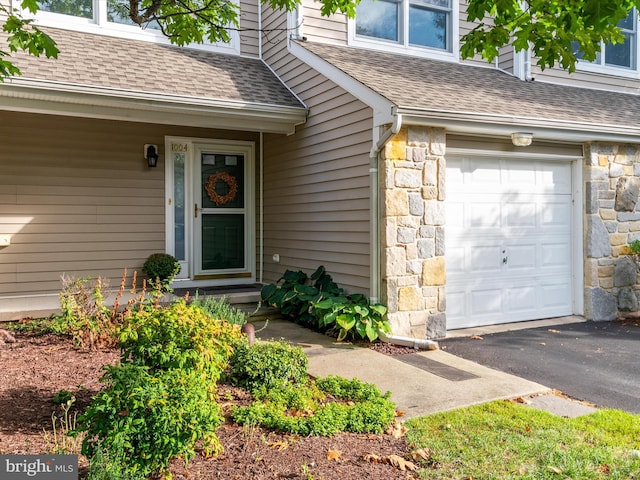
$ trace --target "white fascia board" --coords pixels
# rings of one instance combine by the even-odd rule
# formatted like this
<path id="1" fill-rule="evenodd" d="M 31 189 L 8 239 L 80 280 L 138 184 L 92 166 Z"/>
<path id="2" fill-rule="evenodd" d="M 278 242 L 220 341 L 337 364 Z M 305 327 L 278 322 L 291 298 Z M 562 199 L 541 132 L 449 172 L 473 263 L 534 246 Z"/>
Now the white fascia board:
<path id="1" fill-rule="evenodd" d="M 305 122 L 309 110 L 303 107 L 291 107 L 164 94 L 54 82 L 30 79 L 14 78 L 0 85 L 0 109 L 7 110 L 91 118 L 210 128 L 219 128 L 287 134 L 292 133 L 297 125 Z"/>
<path id="2" fill-rule="evenodd" d="M 467 112 L 428 111 L 402 107 L 393 108 L 394 113 L 403 115 L 403 124 L 421 125 L 445 128 L 447 132 L 463 134 L 497 136 L 505 135 L 509 136 L 515 132 L 525 132 L 534 134 L 534 139 L 572 143 L 581 143 L 597 141 L 615 142 L 640 143 L 640 128 L 621 125 L 586 123 L 548 119 L 513 116 L 491 115 Z"/>
<path id="3" fill-rule="evenodd" d="M 393 123 L 394 116 L 392 109 L 394 105 L 391 101 L 379 94 L 333 65 L 295 42 L 289 41 L 289 51 L 295 56 L 315 70 L 373 109 L 374 115 L 374 127 Z"/>

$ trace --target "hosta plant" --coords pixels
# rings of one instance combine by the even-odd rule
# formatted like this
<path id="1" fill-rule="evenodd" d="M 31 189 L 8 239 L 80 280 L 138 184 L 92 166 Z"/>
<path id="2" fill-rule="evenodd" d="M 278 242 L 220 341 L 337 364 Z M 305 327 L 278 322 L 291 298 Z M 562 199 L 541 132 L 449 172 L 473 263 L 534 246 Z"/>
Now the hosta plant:
<path id="1" fill-rule="evenodd" d="M 284 315 L 303 325 L 329 332 L 336 332 L 339 341 L 349 338 L 357 338 L 372 341 L 377 340 L 380 331 L 391 333 L 390 324 L 384 318 L 387 310 L 384 305 L 373 303 L 364 295 L 360 294 L 347 295 L 332 279 L 321 265 L 309 278 L 303 271 L 286 271 L 277 283 L 264 286 L 261 293 L 263 301 L 279 310 Z"/>
<path id="2" fill-rule="evenodd" d="M 331 297 L 312 304 L 321 328 L 335 328 L 338 332 L 338 341 L 343 340 L 348 337 L 367 339 L 374 342 L 379 336 L 379 330 L 390 334 L 391 330 L 390 323 L 383 318 L 387 310 L 385 306 L 380 304 L 372 304 L 366 296 L 359 294 L 347 296 Z"/>

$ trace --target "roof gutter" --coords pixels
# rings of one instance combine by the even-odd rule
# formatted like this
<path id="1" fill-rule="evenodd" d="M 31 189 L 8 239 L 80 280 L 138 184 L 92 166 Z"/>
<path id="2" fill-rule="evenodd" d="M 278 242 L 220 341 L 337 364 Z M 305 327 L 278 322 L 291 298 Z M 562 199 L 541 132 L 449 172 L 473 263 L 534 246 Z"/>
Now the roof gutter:
<path id="1" fill-rule="evenodd" d="M 640 128 L 627 127 L 623 125 L 603 124 L 563 121 L 563 120 L 503 115 L 492 115 L 473 112 L 460 112 L 439 110 L 425 110 L 408 107 L 393 107 L 394 113 L 403 114 L 405 124 L 421 125 L 446 128 L 448 132 L 477 135 L 508 135 L 517 131 L 526 131 L 534 134 L 534 138 L 553 141 L 561 141 L 567 143 L 581 143 L 597 141 L 640 143 Z"/>
<path id="2" fill-rule="evenodd" d="M 0 109 L 38 113 L 56 114 L 83 117 L 162 124 L 174 124 L 210 128 L 234 128 L 275 133 L 289 133 L 294 130 L 296 125 L 305 122 L 309 110 L 304 107 L 289 106 L 225 100 L 148 92 L 30 79 L 14 78 L 4 84 L 0 84 Z"/>
<path id="3" fill-rule="evenodd" d="M 371 152 L 370 157 L 377 155 L 382 149 L 392 136 L 398 133 L 402 127 L 403 115 L 396 112 L 393 116 L 393 121 L 391 127 L 385 131 L 381 137 L 375 142 Z"/>

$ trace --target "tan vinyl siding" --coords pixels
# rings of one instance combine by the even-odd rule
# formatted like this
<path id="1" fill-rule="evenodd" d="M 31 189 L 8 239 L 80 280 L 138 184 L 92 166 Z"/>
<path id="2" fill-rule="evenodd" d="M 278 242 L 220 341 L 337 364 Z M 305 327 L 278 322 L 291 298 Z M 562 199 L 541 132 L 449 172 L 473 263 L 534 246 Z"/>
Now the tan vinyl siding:
<path id="1" fill-rule="evenodd" d="M 467 4 L 465 0 L 461 0 L 459 3 L 459 38 L 471 31 L 477 24 L 467 21 Z M 477 55 L 470 59 L 461 60 L 462 63 L 484 66 L 492 66 L 496 64 L 492 63 L 489 63 L 479 55 Z M 492 19 L 488 17 L 484 17 L 483 23 L 488 24 L 492 24 Z M 461 46 L 462 42 L 458 45 Z"/>
<path id="2" fill-rule="evenodd" d="M 329 17 L 322 16 L 320 9 L 320 3 L 316 2 L 306 1 L 304 4 L 304 18 L 303 33 L 307 40 L 346 45 L 347 43 L 347 19 L 346 15 L 340 14 L 336 14 Z"/>
<path id="3" fill-rule="evenodd" d="M 372 113 L 371 109 L 287 52 L 284 34 L 272 36 L 272 41 L 264 44 L 264 58 L 280 77 L 311 110 L 306 123 L 297 127 L 295 134 L 285 137 L 265 135 L 264 160 L 264 282 L 274 282 L 288 269 L 302 270 L 311 273 L 320 265 L 324 266 L 338 284 L 349 291 L 370 292 L 370 202 L 369 153 L 372 146 Z M 282 19 L 266 10 L 263 17 L 267 29 L 282 28 Z M 272 259 L 275 253 L 280 254 L 280 263 L 274 263 Z M 305 5 L 305 14 L 310 13 Z"/>
<path id="4" fill-rule="evenodd" d="M 468 33 L 476 26 L 472 23 L 467 21 L 467 6 L 465 0 L 461 0 L 459 3 L 459 35 L 462 36 Z"/>
<path id="5" fill-rule="evenodd" d="M 211 130 L 6 112 L 0 112 L 0 194 L 0 234 L 11 234 L 11 246 L 0 249 L 0 302 L 2 296 L 59 291 L 61 274 L 77 277 L 109 277 L 110 285 L 117 286 L 124 269 L 140 272 L 144 259 L 151 253 L 165 250 L 164 185 L 164 135 L 257 140 L 256 135 Z M 146 166 L 142 154 L 144 143 L 157 143 L 160 149 L 160 165 L 153 170 Z"/>
<path id="6" fill-rule="evenodd" d="M 638 79 L 619 76 L 613 74 L 609 74 L 589 72 L 578 69 L 572 75 L 559 68 L 548 68 L 543 71 L 536 64 L 537 58 L 532 58 L 532 76 L 537 81 L 569 85 L 587 88 L 617 91 L 638 94 Z"/>
<path id="7" fill-rule="evenodd" d="M 259 29 L 258 2 L 250 0 L 241 0 L 240 23 L 240 54 L 246 56 L 255 57 L 259 57 Z"/>
<path id="8" fill-rule="evenodd" d="M 263 34 L 263 59 L 269 59 L 268 63 L 273 70 L 283 64 L 286 64 L 287 46 L 287 16 L 281 12 L 275 12 L 266 6 L 262 6 L 262 18 L 263 24 L 262 28 L 266 31 Z M 273 65 L 280 60 L 280 65 L 275 66 Z"/>
<path id="9" fill-rule="evenodd" d="M 350 291 L 368 292 L 370 283 L 369 152 L 371 147 L 372 113 L 368 107 L 295 59 L 288 58 L 287 67 L 277 71 L 310 108 L 311 113 L 306 124 L 298 128 L 296 135 L 283 138 L 266 136 L 265 149 L 265 266 L 265 281 L 276 281 L 286 269 L 301 269 L 310 273 L 322 264 L 337 283 Z M 270 260 L 275 253 L 280 255 L 281 262 L 277 265 Z"/>
<path id="10" fill-rule="evenodd" d="M 502 70 L 511 74 L 515 74 L 514 70 L 515 64 L 515 54 L 514 50 L 512 46 L 507 46 L 500 49 L 500 54 L 498 58 L 498 67 Z"/>

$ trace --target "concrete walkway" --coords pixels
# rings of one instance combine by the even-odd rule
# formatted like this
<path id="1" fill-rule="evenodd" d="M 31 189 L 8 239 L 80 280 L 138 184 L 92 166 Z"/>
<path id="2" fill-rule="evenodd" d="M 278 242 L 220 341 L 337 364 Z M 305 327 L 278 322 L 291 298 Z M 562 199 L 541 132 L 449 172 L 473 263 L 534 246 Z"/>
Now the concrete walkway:
<path id="1" fill-rule="evenodd" d="M 270 319 L 265 329 L 259 332 L 264 325 L 264 320 L 252 322 L 258 332 L 255 337 L 264 340 L 281 339 L 302 347 L 309 358 L 309 374 L 317 378 L 333 374 L 348 378 L 357 378 L 368 383 L 374 383 L 383 392 L 392 391 L 391 397 L 406 419 L 478 404 L 499 399 L 535 396 L 550 391 L 547 387 L 527 380 L 479 365 L 439 350 L 429 351 L 417 351 L 413 354 L 390 356 L 365 348 L 346 343 L 338 343 L 333 338 L 317 333 L 286 320 Z"/>

